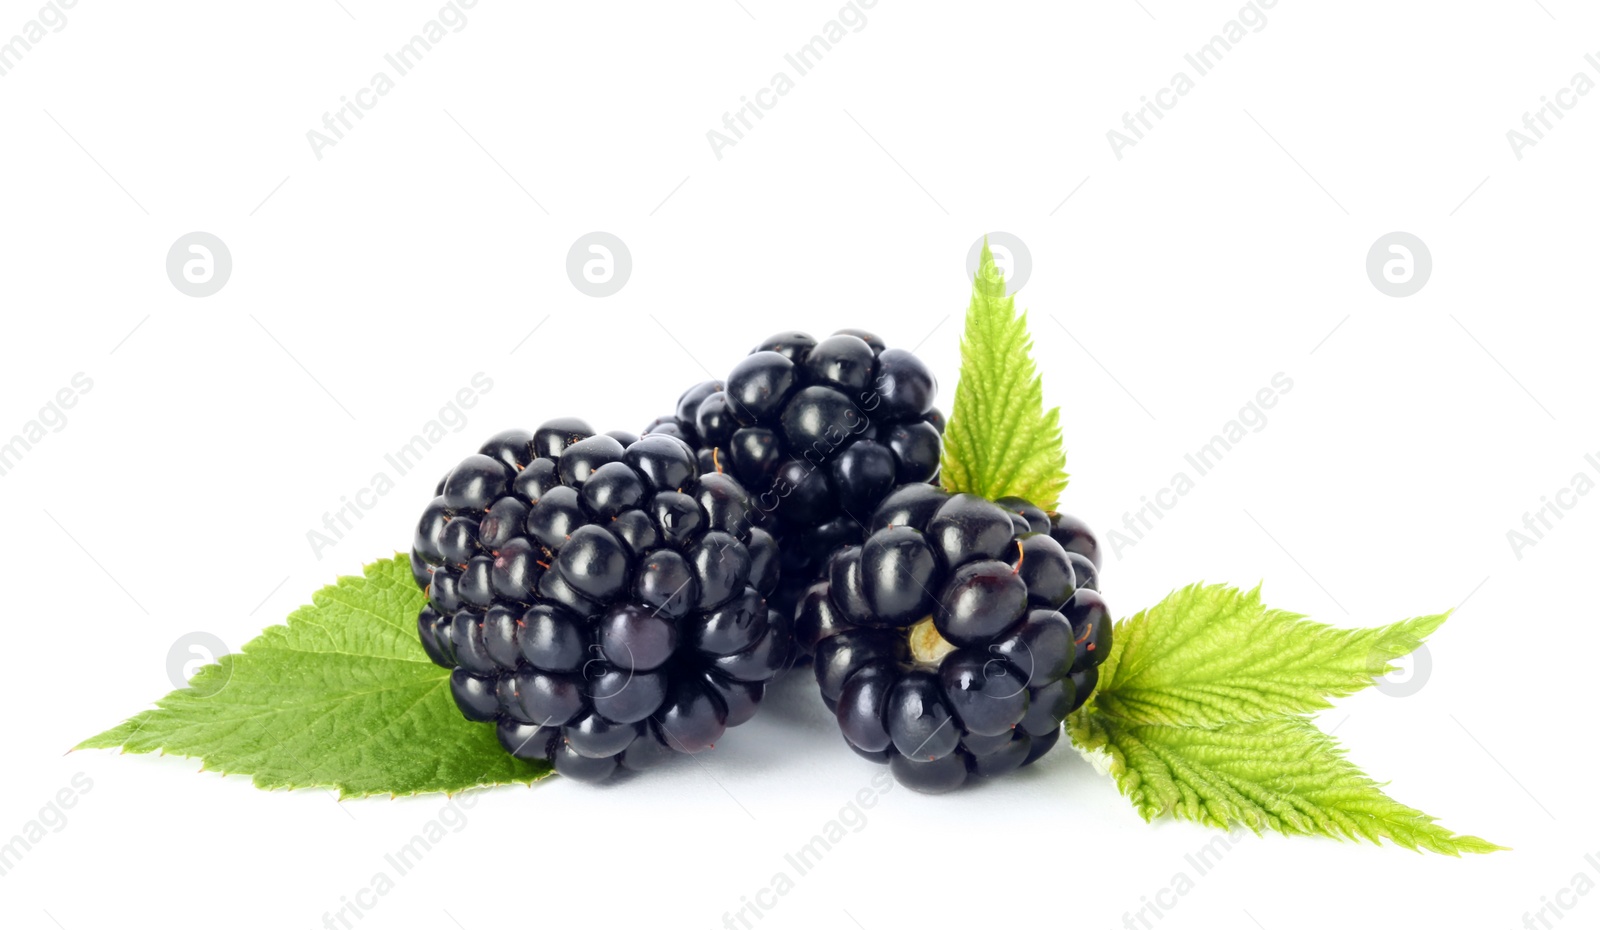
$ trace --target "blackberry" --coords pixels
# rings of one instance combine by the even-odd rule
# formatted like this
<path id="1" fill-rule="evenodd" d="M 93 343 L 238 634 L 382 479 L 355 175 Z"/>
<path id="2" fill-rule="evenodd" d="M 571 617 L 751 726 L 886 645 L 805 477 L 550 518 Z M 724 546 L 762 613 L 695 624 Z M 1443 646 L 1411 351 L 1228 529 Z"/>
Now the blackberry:
<path id="1" fill-rule="evenodd" d="M 418 524 L 411 559 L 415 580 L 429 598 L 418 617 L 418 633 L 430 659 L 448 669 L 454 700 L 467 719 L 495 723 L 502 747 L 519 758 L 548 760 L 559 773 L 583 781 L 602 781 L 618 768 L 641 769 L 677 752 L 709 749 L 724 731 L 751 718 L 769 680 L 790 661 L 791 619 L 766 605 L 779 571 L 777 545 L 770 533 L 751 524 L 749 495 L 731 476 L 700 471 L 692 448 L 671 436 L 598 435 L 583 421 L 562 418 L 535 430 L 501 432 L 448 473 Z"/>
<path id="2" fill-rule="evenodd" d="M 943 792 L 959 786 L 970 776 L 996 776 L 1036 761 L 1057 743 L 1064 718 L 1088 699 L 1097 684 L 1097 668 L 1111 649 L 1112 619 L 1098 588 L 1099 549 L 1093 533 L 1080 521 L 1012 498 L 991 502 L 970 494 L 951 494 L 928 484 L 897 487 L 876 509 L 863 542 L 839 548 L 829 560 L 825 576 L 806 590 L 795 617 L 797 645 L 815 652 L 814 672 L 825 704 L 836 716 L 844 739 L 859 755 L 889 764 L 897 781 L 922 792 Z"/>
<path id="3" fill-rule="evenodd" d="M 702 470 L 726 469 L 749 490 L 756 503 L 755 518 L 781 541 L 783 565 L 781 586 L 772 599 L 775 607 L 789 613 L 835 549 L 864 541 L 864 521 L 896 485 L 937 481 L 945 417 L 933 406 L 937 388 L 932 372 L 911 352 L 887 348 L 877 336 L 858 330 L 842 330 L 820 341 L 803 332 L 781 332 L 762 342 L 734 368 L 726 381 L 706 381 L 689 388 L 679 399 L 675 413 L 652 422 L 645 432 L 679 437 L 697 448 Z"/>

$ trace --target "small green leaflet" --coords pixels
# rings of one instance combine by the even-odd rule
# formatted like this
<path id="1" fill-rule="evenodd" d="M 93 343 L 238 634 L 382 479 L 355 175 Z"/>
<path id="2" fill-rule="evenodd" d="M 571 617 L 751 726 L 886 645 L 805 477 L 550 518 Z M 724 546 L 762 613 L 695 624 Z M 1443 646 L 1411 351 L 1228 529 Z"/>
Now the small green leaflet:
<path id="1" fill-rule="evenodd" d="M 1225 829 L 1240 822 L 1252 829 L 1393 842 L 1407 848 L 1453 855 L 1490 852 L 1503 848 L 1476 837 L 1456 835 L 1425 814 L 1386 797 L 1378 784 L 1349 762 L 1333 738 L 1319 731 L 1304 714 L 1330 706 L 1328 698 L 1347 695 L 1369 685 L 1445 621 L 1447 614 L 1427 616 L 1373 629 L 1341 630 L 1263 606 L 1258 589 L 1247 593 L 1221 585 L 1194 585 L 1172 593 L 1161 604 L 1117 624 L 1095 696 L 1066 722 L 1074 743 L 1092 760 L 1106 759 L 1120 789 L 1146 821 L 1165 814 Z"/>
<path id="2" fill-rule="evenodd" d="M 1299 615 L 1264 607 L 1259 588 L 1247 593 L 1230 587 L 1193 585 L 1173 593 L 1159 604 L 1117 625 L 1112 653 L 1100 671 L 1101 692 L 1094 698 L 1101 712 L 1130 722 L 1187 726 L 1214 726 L 1317 711 L 1333 706 L 1327 698 L 1347 696 L 1372 684 L 1374 678 L 1395 670 L 1392 661 L 1409 653 L 1444 622 L 1448 614 L 1419 617 L 1389 626 L 1365 629 L 1339 629 L 1312 622 Z"/>
<path id="3" fill-rule="evenodd" d="M 974 279 L 961 348 L 962 362 L 941 460 L 942 483 L 948 491 L 973 493 L 992 500 L 1008 496 L 1021 497 L 1046 510 L 1054 510 L 1067 481 L 1059 409 L 1044 410 L 1042 383 L 1031 355 L 1032 342 L 1028 334 L 1026 312 L 1018 316 L 986 241 L 982 251 L 980 268 Z"/>
<path id="4" fill-rule="evenodd" d="M 342 797 L 450 792 L 481 785 L 530 783 L 549 775 L 549 768 L 515 759 L 499 747 L 493 727 L 464 720 L 449 689 L 449 670 L 433 665 L 424 652 L 416 634 L 416 617 L 425 600 L 413 582 L 406 557 L 398 556 L 366 566 L 364 578 L 346 577 L 314 594 L 313 604 L 296 610 L 285 625 L 270 627 L 241 650 L 199 670 L 189 684 L 119 726 L 83 742 L 78 748 L 120 748 L 132 753 L 160 752 L 200 758 L 205 770 L 251 775 L 259 788 L 335 787 Z"/>
<path id="5" fill-rule="evenodd" d="M 1114 717 L 1092 713 L 1069 720 L 1074 742 L 1082 748 L 1108 751 L 1119 786 L 1146 821 L 1165 813 L 1227 830 L 1236 821 L 1256 830 L 1272 829 L 1288 835 L 1318 835 L 1378 841 L 1386 838 L 1406 848 L 1446 854 L 1487 853 L 1504 848 L 1475 837 L 1454 835 L 1425 814 L 1386 797 L 1376 783 L 1344 758 L 1344 750 L 1303 716 L 1289 716 L 1208 728 L 1133 724 Z"/>

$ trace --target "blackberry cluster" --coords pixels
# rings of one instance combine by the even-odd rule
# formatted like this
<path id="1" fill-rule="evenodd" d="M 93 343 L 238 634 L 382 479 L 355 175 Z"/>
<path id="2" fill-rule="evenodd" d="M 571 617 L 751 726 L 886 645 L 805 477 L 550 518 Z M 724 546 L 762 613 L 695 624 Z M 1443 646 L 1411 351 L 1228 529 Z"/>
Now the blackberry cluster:
<path id="1" fill-rule="evenodd" d="M 431 660 L 450 669 L 455 700 L 467 719 L 496 722 L 500 742 L 513 756 L 550 761 L 558 773 L 584 781 L 602 781 L 621 767 L 642 769 L 675 752 L 698 752 L 753 715 L 767 682 L 790 660 L 791 618 L 769 609 L 765 597 L 776 585 L 779 555 L 773 535 L 751 524 L 749 494 L 732 476 L 699 470 L 694 450 L 673 436 L 598 435 L 583 421 L 562 418 L 535 430 L 501 432 L 447 474 L 419 522 L 411 559 L 415 580 L 429 598 L 418 618 L 418 633 Z"/>
<path id="2" fill-rule="evenodd" d="M 834 711 L 847 744 L 866 758 L 889 763 L 897 781 L 917 790 L 938 793 L 959 787 L 970 775 L 995 776 L 1032 763 L 1059 741 L 1063 719 L 1091 696 L 1111 641 L 1112 619 L 1098 591 L 1099 547 L 1088 527 L 1070 516 L 1048 513 L 1017 498 L 994 502 L 921 484 L 896 488 L 875 512 L 865 542 L 840 548 L 829 560 L 826 578 L 807 589 L 794 619 L 798 646 L 815 654 L 814 670 L 825 704 Z"/>
<path id="3" fill-rule="evenodd" d="M 702 470 L 726 469 L 752 493 L 758 521 L 782 542 L 782 585 L 773 598 L 774 607 L 788 614 L 835 549 L 863 541 L 865 520 L 896 485 L 933 482 L 938 476 L 944 418 L 933 405 L 938 385 L 928 368 L 912 352 L 887 348 L 878 336 L 848 328 L 819 341 L 804 332 L 784 332 L 765 340 L 734 368 L 725 382 L 705 381 L 680 396 L 674 416 L 659 418 L 647 427 L 646 435 L 671 434 L 697 448 Z"/>

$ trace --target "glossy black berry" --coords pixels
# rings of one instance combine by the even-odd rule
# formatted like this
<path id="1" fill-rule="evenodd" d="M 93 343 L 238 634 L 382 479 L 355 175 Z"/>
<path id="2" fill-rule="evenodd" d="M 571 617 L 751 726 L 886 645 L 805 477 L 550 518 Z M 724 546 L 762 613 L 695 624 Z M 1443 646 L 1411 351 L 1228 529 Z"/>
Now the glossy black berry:
<path id="1" fill-rule="evenodd" d="M 1064 608 L 1064 618 L 1070 623 L 1075 643 L 1074 657 L 1072 661 L 1072 671 L 1081 671 L 1101 664 L 1111 648 L 1114 621 L 1102 596 L 1096 591 L 1086 589 L 1077 593 Z"/>
<path id="2" fill-rule="evenodd" d="M 949 499 L 949 495 L 941 489 L 930 485 L 917 483 L 899 487 L 886 496 L 873 517 L 870 528 L 873 533 L 892 526 L 907 527 L 924 534 L 930 520 Z"/>
<path id="3" fill-rule="evenodd" d="M 926 670 L 916 670 L 902 676 L 891 689 L 888 708 L 888 724 L 894 747 L 899 755 L 928 762 L 949 755 L 959 744 L 962 732 L 946 699 L 944 690 L 935 674 Z"/>
<path id="4" fill-rule="evenodd" d="M 846 514 L 857 515 L 864 520 L 868 514 L 896 484 L 897 462 L 895 456 L 888 447 L 874 441 L 862 440 L 851 444 L 836 456 L 831 463 L 833 485 L 837 492 L 839 507 Z"/>
<path id="5" fill-rule="evenodd" d="M 1097 538 L 1083 521 L 1062 512 L 1049 515 L 1049 532 L 1067 551 L 1079 553 L 1089 560 L 1097 570 L 1102 566 L 1102 557 Z"/>
<path id="6" fill-rule="evenodd" d="M 640 474 L 653 491 L 679 491 L 696 477 L 698 470 L 693 452 L 681 442 L 665 437 L 646 435 L 624 451 L 624 461 Z"/>
<path id="7" fill-rule="evenodd" d="M 1027 605 L 1028 591 L 1018 573 L 1010 566 L 994 560 L 965 563 L 951 572 L 939 596 L 934 622 L 940 636 L 958 646 L 978 645 L 996 639 L 1009 630 L 1020 620 Z"/>
<path id="8" fill-rule="evenodd" d="M 866 416 L 848 396 L 835 387 L 818 385 L 804 388 L 796 393 L 792 401 L 784 407 L 779 422 L 791 451 L 813 463 L 830 460 L 867 426 Z"/>
<path id="9" fill-rule="evenodd" d="M 858 396 L 872 384 L 876 374 L 876 354 L 871 345 L 856 335 L 837 334 L 823 340 L 811 349 L 803 363 L 812 383 L 828 384 L 845 390 L 850 397 Z"/>
<path id="10" fill-rule="evenodd" d="M 778 353 L 795 362 L 802 362 L 817 343 L 814 338 L 804 332 L 792 331 L 773 335 L 764 341 L 751 352 L 772 351 Z"/>
<path id="11" fill-rule="evenodd" d="M 1069 561 L 1073 568 L 1077 587 L 1082 589 L 1093 590 L 1098 590 L 1098 569 L 1089 558 L 1077 552 L 1069 551 L 1068 556 Z"/>
<path id="12" fill-rule="evenodd" d="M 680 396 L 675 413 L 675 420 L 692 426 L 695 422 L 697 412 L 702 402 L 712 394 L 724 390 L 724 383 L 717 381 L 704 381 L 690 388 Z M 646 430 L 647 434 L 653 430 Z"/>
<path id="13" fill-rule="evenodd" d="M 898 349 L 885 349 L 878 357 L 878 369 L 874 392 L 878 405 L 873 411 L 875 419 L 895 421 L 920 417 L 931 410 L 937 390 L 937 384 L 930 370 L 912 353 Z"/>
<path id="14" fill-rule="evenodd" d="M 669 618 L 640 604 L 624 603 L 614 606 L 603 618 L 597 630 L 598 647 L 605 660 L 617 668 L 635 671 L 650 671 L 665 663 L 677 650 L 679 637 L 678 626 Z"/>
<path id="15" fill-rule="evenodd" d="M 1076 575 L 1067 552 L 1050 536 L 1032 530 L 1016 538 L 1008 548 L 1003 560 L 1013 565 L 1026 588 L 1030 605 L 1055 610 L 1066 604 L 1076 590 Z"/>
<path id="16" fill-rule="evenodd" d="M 1025 716 L 1028 706 L 1027 682 L 1010 664 L 993 656 L 986 651 L 968 649 L 953 653 L 940 664 L 940 681 L 947 700 L 965 731 L 983 735 L 993 735 L 1007 731 Z"/>
<path id="17" fill-rule="evenodd" d="M 897 679 L 893 663 L 883 662 L 869 664 L 859 668 L 846 680 L 837 703 L 836 714 L 842 734 L 856 748 L 869 752 L 881 752 L 891 746 L 892 738 L 888 729 L 889 694 Z"/>
<path id="18" fill-rule="evenodd" d="M 1018 769 L 1026 763 L 1031 747 L 1031 738 L 1026 732 L 1014 735 L 1001 746 L 988 754 L 968 756 L 966 760 L 969 772 L 974 775 L 985 777 L 996 777 Z"/>
<path id="19" fill-rule="evenodd" d="M 494 723 L 500 744 L 515 757 L 549 762 L 559 774 L 585 781 L 605 780 L 619 767 L 643 769 L 678 751 L 708 750 L 726 728 L 752 718 L 770 681 L 794 656 L 792 620 L 770 609 L 765 597 L 781 583 L 781 551 L 773 535 L 755 524 L 749 494 L 730 474 L 701 474 L 694 448 L 659 431 L 638 439 L 624 432 L 596 435 L 583 421 L 558 419 L 535 430 L 498 433 L 447 475 L 418 522 L 411 558 L 412 573 L 429 598 L 417 619 L 417 634 L 430 660 L 451 670 L 451 691 L 464 717 Z M 701 401 L 726 393 L 706 385 Z"/>
<path id="20" fill-rule="evenodd" d="M 581 499 L 587 510 L 594 516 L 609 518 L 638 507 L 645 497 L 646 489 L 643 477 L 629 465 L 620 461 L 612 461 L 602 465 L 593 472 L 582 486 Z"/>
<path id="21" fill-rule="evenodd" d="M 761 341 L 724 382 L 701 382 L 681 395 L 673 416 L 652 422 L 645 434 L 676 437 L 692 443 L 703 474 L 720 470 L 733 475 L 749 492 L 753 505 L 747 521 L 768 531 L 785 551 L 785 579 L 771 593 L 777 607 L 791 616 L 807 585 L 821 576 L 834 549 L 863 541 L 871 515 L 895 485 L 937 480 L 944 418 L 932 407 L 936 386 L 930 371 L 911 353 L 886 348 L 883 340 L 864 330 L 846 329 L 820 340 L 802 332 L 781 332 Z"/>
<path id="22" fill-rule="evenodd" d="M 856 671 L 869 663 L 881 661 L 894 662 L 898 657 L 897 648 L 892 635 L 886 631 L 862 629 L 840 633 L 823 640 L 817 648 L 814 669 L 823 697 L 829 701 L 837 701 L 848 678 Z"/>
<path id="23" fill-rule="evenodd" d="M 717 695 L 701 681 L 694 678 L 678 678 L 674 683 L 657 721 L 670 746 L 681 752 L 697 752 L 712 748 L 727 728 L 727 709 Z"/>
<path id="24" fill-rule="evenodd" d="M 1056 611 L 1040 610 L 1030 611 L 1024 621 L 1011 633 L 989 647 L 992 654 L 1005 660 L 1022 675 L 1028 687 L 1038 687 L 1065 677 L 1073 668 L 1079 648 L 1074 639 L 1074 631 L 1066 616 Z"/>
<path id="25" fill-rule="evenodd" d="M 1065 717 L 1090 697 L 1110 643 L 1112 623 L 1103 598 L 1080 581 L 1095 569 L 1084 554 L 1067 550 L 1049 531 L 1059 518 L 1020 499 L 992 502 L 919 484 L 900 487 L 885 495 L 864 542 L 835 549 L 823 578 L 803 592 L 794 621 L 799 646 L 814 651 L 816 676 L 824 703 L 834 712 L 845 740 L 860 756 L 889 764 L 898 781 L 920 791 L 950 791 L 971 777 L 994 778 L 1036 761 L 1056 744 Z"/>
<path id="26" fill-rule="evenodd" d="M 563 606 L 548 602 L 541 602 L 531 607 L 521 616 L 517 632 L 517 641 L 520 653 L 524 660 L 534 668 L 549 672 L 576 672 L 587 657 L 588 636 L 581 618 Z"/>
<path id="27" fill-rule="evenodd" d="M 592 523 L 575 529 L 558 554 L 554 567 L 567 582 L 588 598 L 599 603 L 611 602 L 626 588 L 629 571 L 629 562 L 626 550 L 621 541 L 608 530 Z"/>
<path id="28" fill-rule="evenodd" d="M 500 461 L 514 471 L 520 471 L 537 456 L 533 449 L 534 433 L 527 430 L 514 429 L 503 431 L 491 437 L 479 449 L 480 454 Z"/>
<path id="29" fill-rule="evenodd" d="M 567 417 L 550 420 L 534 431 L 531 450 L 535 457 L 554 461 L 560 457 L 567 446 L 594 435 L 594 430 L 588 423 L 580 419 Z"/>
<path id="30" fill-rule="evenodd" d="M 993 503 L 971 494 L 956 494 L 943 504 L 928 522 L 926 533 L 948 569 L 976 559 L 998 559 L 1017 533 L 1007 512 Z"/>
<path id="31" fill-rule="evenodd" d="M 930 587 L 934 582 L 937 564 L 934 554 L 921 533 L 904 526 L 890 528 L 869 536 L 861 550 L 860 561 L 864 599 L 870 615 L 880 623 L 891 626 L 904 626 L 925 618 L 936 601 Z"/>
<path id="32" fill-rule="evenodd" d="M 728 378 L 726 391 L 732 402 L 744 415 L 759 421 L 775 417 L 798 383 L 794 361 L 777 352 L 763 351 L 751 354 L 737 364 Z"/>
<path id="33" fill-rule="evenodd" d="M 734 402 L 725 391 L 718 391 L 708 396 L 699 407 L 694 425 L 701 441 L 710 447 L 717 448 L 725 446 L 734 432 L 741 425 Z"/>
<path id="34" fill-rule="evenodd" d="M 913 789 L 926 793 L 944 793 L 960 787 L 967 778 L 966 760 L 958 755 L 950 755 L 931 761 L 919 761 L 903 755 L 896 755 L 889 760 L 892 771 L 897 781 Z"/>
<path id="35" fill-rule="evenodd" d="M 484 455 L 477 454 L 464 459 L 446 478 L 442 495 L 444 505 L 454 511 L 483 511 L 505 494 L 509 486 L 511 471 L 504 463 Z"/>
<path id="36" fill-rule="evenodd" d="M 880 440 L 890 451 L 895 461 L 895 484 L 912 484 L 931 482 L 938 476 L 942 446 L 941 437 L 932 426 L 923 421 L 887 425 L 880 433 Z"/>

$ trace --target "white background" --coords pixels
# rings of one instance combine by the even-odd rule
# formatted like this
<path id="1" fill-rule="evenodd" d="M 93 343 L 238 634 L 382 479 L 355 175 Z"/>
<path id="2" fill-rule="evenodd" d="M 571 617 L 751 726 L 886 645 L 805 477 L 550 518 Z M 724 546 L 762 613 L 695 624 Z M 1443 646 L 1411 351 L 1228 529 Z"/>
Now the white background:
<path id="1" fill-rule="evenodd" d="M 8 632 L 0 841 L 21 827 L 80 772 L 93 786 L 0 883 L 4 925 L 85 930 L 134 919 L 246 927 L 318 927 L 438 811 L 443 798 L 338 802 L 321 790 L 267 793 L 180 759 L 63 752 L 169 691 L 167 652 L 185 633 L 210 632 L 236 648 L 337 576 L 403 546 L 438 474 L 495 430 L 575 413 L 603 428 L 637 428 L 773 330 L 866 327 L 918 352 L 954 388 L 967 247 L 984 231 L 1009 230 L 1030 246 L 1034 271 L 1024 290 L 1049 402 L 1062 405 L 1073 481 L 1062 504 L 1109 532 L 1279 372 L 1294 382 L 1268 420 L 1103 573 L 1109 601 L 1124 616 L 1190 581 L 1264 582 L 1267 602 L 1340 625 L 1374 624 L 1461 606 L 1431 645 L 1432 675 L 1410 698 L 1366 691 L 1321 718 L 1395 797 L 1516 851 L 1462 861 L 1318 839 L 1248 838 L 1181 898 L 1163 892 L 1213 834 L 1187 823 L 1148 825 L 1073 751 L 1059 751 L 1017 776 L 937 798 L 896 789 L 759 923 L 760 927 L 1115 926 L 1159 895 L 1170 927 L 1514 926 L 1560 892 L 1568 927 L 1600 923 L 1600 896 L 1566 892 L 1600 846 L 1592 787 L 1594 576 L 1600 495 L 1588 495 L 1520 559 L 1506 536 L 1600 454 L 1594 405 L 1597 93 L 1517 159 L 1505 135 L 1600 52 L 1600 15 L 1572 0 L 1465 5 L 1282 1 L 1120 161 L 1105 138 L 1240 9 L 1237 2 L 925 4 L 883 0 L 738 144 L 715 157 L 705 135 L 840 10 L 837 1 L 529 5 L 485 0 L 320 161 L 305 138 L 439 10 L 436 0 L 140 5 L 84 0 L 0 80 L 4 345 L 0 436 L 10 437 L 80 371 L 94 387 L 1 481 Z M 880 770 L 848 753 L 802 676 L 778 686 L 767 713 L 701 757 L 610 788 L 559 782 L 479 793 L 467 821 L 365 915 L 360 927 L 720 926 Z M 494 380 L 468 422 L 319 559 L 306 537 L 478 371 Z M 621 235 L 633 252 L 633 278 L 609 299 L 580 295 L 563 269 L 569 244 L 595 228 Z M 1433 277 L 1415 297 L 1384 297 L 1363 270 L 1369 245 L 1393 229 L 1418 234 L 1433 252 Z M 231 247 L 233 277 L 208 299 L 181 295 L 163 270 L 169 245 L 200 229 Z M 39 0 L 3 0 L 0 42 L 38 12 Z"/>

